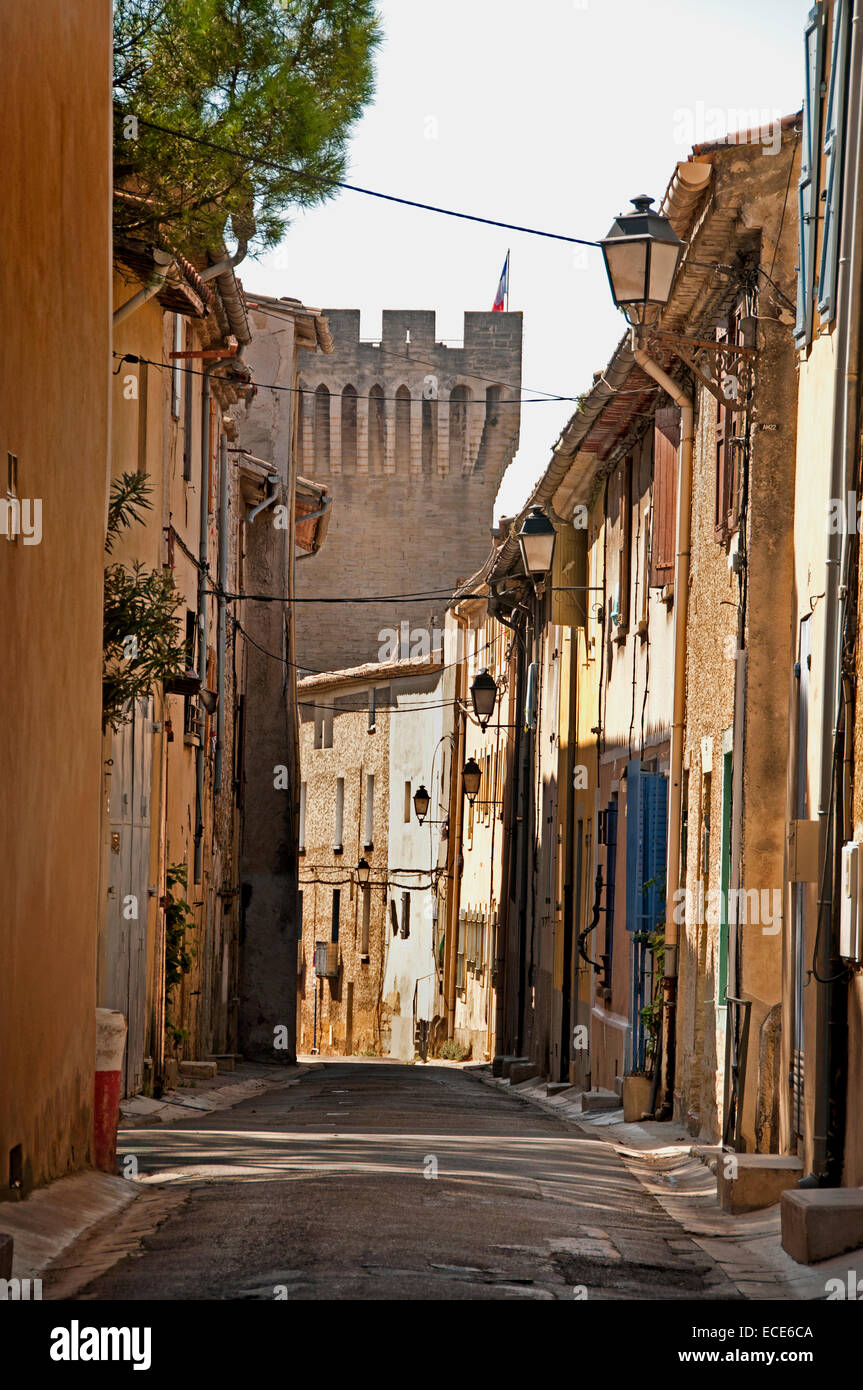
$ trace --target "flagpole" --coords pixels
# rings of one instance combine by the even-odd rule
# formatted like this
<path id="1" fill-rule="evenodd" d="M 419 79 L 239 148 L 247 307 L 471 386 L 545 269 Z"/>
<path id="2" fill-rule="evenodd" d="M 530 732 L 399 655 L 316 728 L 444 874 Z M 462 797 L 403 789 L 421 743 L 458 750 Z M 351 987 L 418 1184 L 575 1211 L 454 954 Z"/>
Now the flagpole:
<path id="1" fill-rule="evenodd" d="M 510 275 L 511 271 L 510 258 L 510 249 L 508 247 L 506 261 L 507 270 L 506 279 L 506 312 L 509 312 L 509 306 L 510 292 L 509 288 L 510 284 Z"/>

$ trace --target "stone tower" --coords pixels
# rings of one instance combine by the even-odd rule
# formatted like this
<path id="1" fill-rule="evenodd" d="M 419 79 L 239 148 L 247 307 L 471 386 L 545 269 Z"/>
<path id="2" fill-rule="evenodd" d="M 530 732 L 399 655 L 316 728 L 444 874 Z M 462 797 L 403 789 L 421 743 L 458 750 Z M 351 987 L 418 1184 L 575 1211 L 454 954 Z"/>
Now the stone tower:
<path id="1" fill-rule="evenodd" d="M 503 474 L 517 449 L 520 417 L 522 318 L 520 313 L 466 312 L 462 347 L 435 342 L 435 312 L 384 310 L 381 342 L 361 342 L 359 310 L 326 310 L 335 352 L 304 360 L 297 405 L 296 438 L 299 475 L 326 485 L 333 501 L 327 542 L 320 553 L 298 560 L 296 574 L 297 599 L 416 594 L 431 596 L 362 605 L 298 603 L 295 618 L 297 661 L 312 671 L 340 669 L 379 659 L 386 632 L 431 631 L 442 624 L 448 595 L 488 558 L 495 497 Z M 256 319 L 256 337 L 246 356 L 263 382 L 263 360 L 272 359 L 264 340 L 279 328 L 271 319 L 262 333 Z M 269 442 L 256 433 L 256 451 L 269 446 L 271 459 L 279 455 L 279 414 L 271 412 L 261 391 L 258 398 L 272 429 Z"/>

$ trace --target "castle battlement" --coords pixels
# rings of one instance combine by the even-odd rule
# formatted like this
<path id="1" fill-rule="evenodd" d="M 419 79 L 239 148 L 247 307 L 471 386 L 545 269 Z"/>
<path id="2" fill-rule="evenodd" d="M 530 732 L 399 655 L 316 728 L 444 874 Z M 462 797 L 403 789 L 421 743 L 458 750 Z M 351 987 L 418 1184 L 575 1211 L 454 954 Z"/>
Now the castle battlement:
<path id="1" fill-rule="evenodd" d="M 435 311 L 383 310 L 380 341 L 361 342 L 360 312 L 355 309 L 326 309 L 334 353 L 302 353 L 294 437 L 292 396 L 271 397 L 263 390 L 254 400 L 243 428 L 243 442 L 261 457 L 279 458 L 295 447 L 299 474 L 326 484 L 333 503 L 326 545 L 296 566 L 297 597 L 449 592 L 481 566 L 490 551 L 494 501 L 504 472 L 517 450 L 520 419 L 522 315 L 514 313 L 466 312 L 462 346 L 435 342 Z M 338 669 L 379 659 L 382 632 L 408 623 L 409 629 L 443 627 L 446 598 L 348 608 L 300 602 L 294 614 L 298 661 L 312 670 Z M 245 357 L 261 380 L 275 380 L 283 338 L 278 320 L 259 317 Z"/>
<path id="2" fill-rule="evenodd" d="M 464 317 L 464 341 L 461 347 L 435 342 L 435 311 L 383 310 L 380 342 L 361 342 L 359 310 L 325 310 L 336 348 L 332 356 L 317 355 L 302 366 L 298 438 L 300 470 L 325 475 L 447 477 L 495 479 L 495 490 L 517 447 L 520 412 L 522 315 L 468 311 Z"/>

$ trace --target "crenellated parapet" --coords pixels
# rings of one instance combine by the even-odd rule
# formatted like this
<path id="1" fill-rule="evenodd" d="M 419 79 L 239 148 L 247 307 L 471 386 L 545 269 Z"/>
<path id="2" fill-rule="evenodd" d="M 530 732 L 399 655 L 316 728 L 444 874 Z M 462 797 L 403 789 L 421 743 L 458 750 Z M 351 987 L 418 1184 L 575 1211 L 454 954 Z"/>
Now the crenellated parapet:
<path id="1" fill-rule="evenodd" d="M 465 313 L 463 345 L 436 342 L 434 311 L 384 310 L 380 341 L 361 341 L 359 310 L 325 310 L 336 348 L 332 355 L 311 358 L 300 380 L 298 445 L 300 472 L 344 476 L 375 477 L 398 476 L 431 480 L 480 478 L 496 488 L 517 447 L 520 413 L 522 315 L 518 314 Z"/>

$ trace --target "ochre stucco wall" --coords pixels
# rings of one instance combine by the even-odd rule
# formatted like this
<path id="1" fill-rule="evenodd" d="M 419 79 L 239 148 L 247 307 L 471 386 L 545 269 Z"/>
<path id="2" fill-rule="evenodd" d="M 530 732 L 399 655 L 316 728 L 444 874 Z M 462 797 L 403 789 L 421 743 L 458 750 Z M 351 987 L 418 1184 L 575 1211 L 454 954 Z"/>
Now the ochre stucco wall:
<path id="1" fill-rule="evenodd" d="M 0 340 L 0 451 L 5 496 L 7 452 L 18 456 L 18 496 L 42 501 L 42 540 L 34 546 L 0 540 L 0 606 L 5 679 L 0 686 L 0 835 L 4 866 L 0 879 L 0 963 L 4 983 L 0 1027 L 0 1196 L 8 1196 L 9 1151 L 21 1145 L 25 1185 L 42 1183 L 88 1162 L 91 1149 L 94 1058 L 95 954 L 99 911 L 102 577 L 108 470 L 110 337 L 111 7 L 107 0 L 81 5 L 45 0 L 39 5 L 7 0 L 0 21 L 5 76 L 0 91 L 3 191 L 0 207 L 0 293 L 5 325 Z"/>

